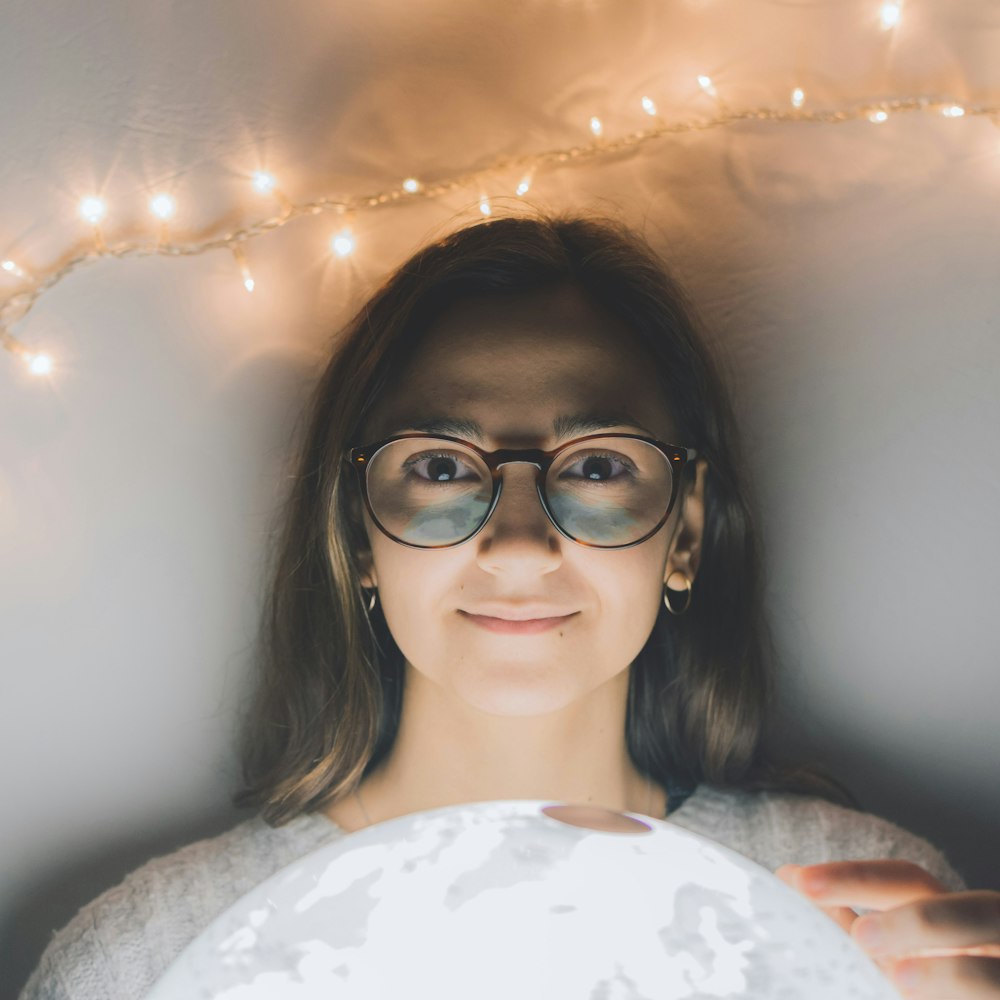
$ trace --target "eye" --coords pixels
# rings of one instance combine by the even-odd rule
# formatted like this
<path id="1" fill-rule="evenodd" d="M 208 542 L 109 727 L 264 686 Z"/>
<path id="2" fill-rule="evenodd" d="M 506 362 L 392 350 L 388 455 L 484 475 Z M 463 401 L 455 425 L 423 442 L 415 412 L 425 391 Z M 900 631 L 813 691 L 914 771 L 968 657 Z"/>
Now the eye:
<path id="1" fill-rule="evenodd" d="M 578 456 L 574 456 L 572 462 L 561 475 L 565 474 L 568 470 L 578 466 L 582 466 L 582 474 L 578 476 L 569 476 L 569 478 L 581 478 L 585 480 L 599 482 L 630 476 L 637 471 L 633 462 L 623 455 L 611 453 L 595 453 Z M 615 465 L 625 470 L 624 474 L 614 475 Z"/>
<path id="2" fill-rule="evenodd" d="M 452 453 L 444 452 L 426 452 L 413 456 L 404 462 L 402 468 L 404 472 L 413 474 L 415 478 L 431 482 L 455 482 L 459 470 L 464 468 L 474 472 L 460 457 Z M 422 468 L 426 464 L 426 475 L 413 471 Z"/>

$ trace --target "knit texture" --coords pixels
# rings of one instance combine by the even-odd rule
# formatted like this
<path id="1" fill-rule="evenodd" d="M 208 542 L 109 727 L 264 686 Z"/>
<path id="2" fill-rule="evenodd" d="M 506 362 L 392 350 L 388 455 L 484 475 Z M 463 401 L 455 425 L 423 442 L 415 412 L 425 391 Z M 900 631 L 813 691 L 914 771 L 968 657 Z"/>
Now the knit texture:
<path id="1" fill-rule="evenodd" d="M 345 835 L 329 818 L 319 813 L 300 816 L 280 828 L 271 828 L 259 818 L 244 821 L 221 835 L 196 842 L 145 864 L 86 906 L 53 938 L 22 993 L 21 1000 L 141 1000 L 179 952 L 219 915 L 263 880 L 300 857 Z M 835 805 L 818 798 L 785 793 L 721 790 L 702 784 L 667 821 L 721 843 L 772 871 L 786 863 L 805 865 L 829 861 L 894 858 L 916 862 L 954 892 L 966 888 L 964 881 L 939 850 L 927 841 L 880 817 Z"/>

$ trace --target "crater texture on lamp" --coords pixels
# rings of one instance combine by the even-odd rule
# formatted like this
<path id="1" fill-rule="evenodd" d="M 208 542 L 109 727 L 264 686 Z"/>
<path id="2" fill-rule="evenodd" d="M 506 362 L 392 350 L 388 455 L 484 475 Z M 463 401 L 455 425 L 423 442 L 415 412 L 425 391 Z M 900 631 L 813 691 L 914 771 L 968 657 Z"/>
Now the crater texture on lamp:
<path id="1" fill-rule="evenodd" d="M 531 799 L 467 804 L 411 814 L 342 837 L 275 873 L 222 914 L 180 954 L 151 992 L 147 1000 L 361 1000 L 419 998 L 438 1000 L 666 1000 L 750 997 L 767 1000 L 898 1000 L 898 994 L 870 958 L 825 914 L 758 864 L 711 840 L 670 823 L 597 808 Z"/>

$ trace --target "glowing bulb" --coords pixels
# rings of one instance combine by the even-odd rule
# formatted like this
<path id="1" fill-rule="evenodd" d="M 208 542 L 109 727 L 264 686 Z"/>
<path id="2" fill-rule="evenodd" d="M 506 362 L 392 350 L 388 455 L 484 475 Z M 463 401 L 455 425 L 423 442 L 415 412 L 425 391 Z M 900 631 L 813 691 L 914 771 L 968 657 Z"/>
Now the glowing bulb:
<path id="1" fill-rule="evenodd" d="M 717 91 L 710 77 L 703 75 L 699 75 L 697 79 L 699 84 L 708 95 L 713 97 L 717 96 Z"/>
<path id="2" fill-rule="evenodd" d="M 795 88 L 792 93 L 791 98 L 792 105 L 796 108 L 801 108 L 804 102 L 805 97 L 804 92 L 801 88 Z"/>
<path id="3" fill-rule="evenodd" d="M 965 116 L 965 109 L 958 105 L 953 105 L 943 109 L 942 112 L 943 116 L 954 118 Z"/>
<path id="4" fill-rule="evenodd" d="M 240 243 L 235 243 L 231 245 L 231 250 L 241 272 L 244 287 L 248 293 L 254 292 L 255 283 L 249 269 L 244 248 Z"/>
<path id="5" fill-rule="evenodd" d="M 18 277 L 25 277 L 25 272 L 13 261 L 8 259 L 4 261 L 0 265 L 4 271 Z"/>
<path id="6" fill-rule="evenodd" d="M 345 228 L 331 238 L 331 248 L 338 256 L 345 257 L 352 253 L 355 247 L 355 241 L 353 235 L 349 229 Z"/>
<path id="7" fill-rule="evenodd" d="M 868 114 L 868 120 L 874 123 L 882 123 L 886 121 L 889 115 L 883 110 L 876 110 Z"/>
<path id="8" fill-rule="evenodd" d="M 79 204 L 79 212 L 83 219 L 95 226 L 103 219 L 106 214 L 106 205 L 104 201 L 98 197 L 94 196 L 89 196 L 82 199 Z"/>
<path id="9" fill-rule="evenodd" d="M 153 197 L 149 203 L 149 210 L 156 216 L 164 221 L 168 220 L 173 217 L 176 211 L 176 202 L 170 195 L 162 193 Z"/>
<path id="10" fill-rule="evenodd" d="M 480 197 L 480 211 L 485 216 L 492 216 L 492 209 L 488 198 L 485 194 Z"/>
<path id="11" fill-rule="evenodd" d="M 655 116 L 657 112 L 656 106 L 653 100 L 647 96 L 643 96 L 641 103 L 644 111 L 651 116 Z"/>
<path id="12" fill-rule="evenodd" d="M 266 194 L 270 193 L 275 189 L 276 181 L 273 175 L 263 171 L 255 171 L 252 176 L 252 186 L 259 194 Z"/>
<path id="13" fill-rule="evenodd" d="M 516 191 L 517 195 L 522 196 L 529 191 L 531 184 L 531 179 L 530 175 L 525 175 L 517 186 Z"/>
<path id="14" fill-rule="evenodd" d="M 891 0 L 883 4 L 880 11 L 880 17 L 882 30 L 889 30 L 899 24 L 901 19 L 901 6 L 898 0 Z"/>
<path id="15" fill-rule="evenodd" d="M 420 190 L 420 182 L 414 178 L 407 178 L 402 185 L 404 189 L 409 193 L 415 193 Z"/>
<path id="16" fill-rule="evenodd" d="M 590 129 L 595 136 L 601 136 L 603 129 L 602 123 L 598 117 L 592 116 L 590 120 Z"/>
<path id="17" fill-rule="evenodd" d="M 50 356 L 43 354 L 36 354 L 34 355 L 29 355 L 27 359 L 29 370 L 33 375 L 46 375 L 51 373 L 52 367 L 52 362 Z"/>

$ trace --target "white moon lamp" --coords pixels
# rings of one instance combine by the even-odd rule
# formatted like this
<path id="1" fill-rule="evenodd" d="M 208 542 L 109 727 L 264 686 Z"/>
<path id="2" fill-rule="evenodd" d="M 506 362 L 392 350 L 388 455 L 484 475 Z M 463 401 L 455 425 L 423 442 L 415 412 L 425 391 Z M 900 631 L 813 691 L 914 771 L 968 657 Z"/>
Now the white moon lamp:
<path id="1" fill-rule="evenodd" d="M 181 953 L 150 992 L 147 1000 L 626 1000 L 667 1000 L 751 997 L 760 1000 L 898 1000 L 898 993 L 872 960 L 835 922 L 763 867 L 714 841 L 667 822 L 594 807 L 530 800 L 479 802 L 410 814 L 344 836 L 298 860 L 264 881 L 221 915 Z"/>

